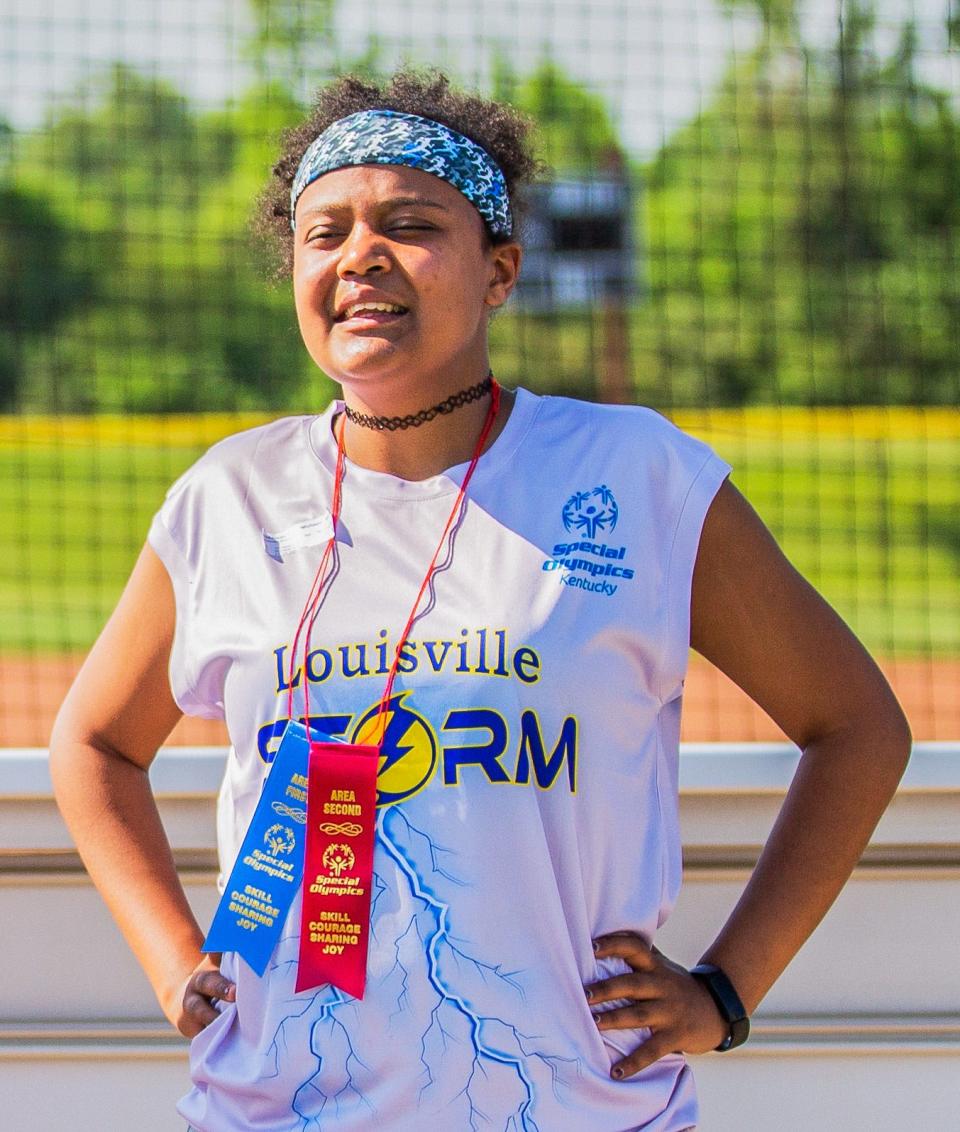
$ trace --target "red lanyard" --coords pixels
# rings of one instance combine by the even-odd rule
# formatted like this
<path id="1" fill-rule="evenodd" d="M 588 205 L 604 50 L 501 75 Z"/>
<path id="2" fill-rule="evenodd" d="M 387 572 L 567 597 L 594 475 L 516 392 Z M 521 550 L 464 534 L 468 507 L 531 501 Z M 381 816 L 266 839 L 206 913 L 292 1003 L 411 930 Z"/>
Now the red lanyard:
<path id="1" fill-rule="evenodd" d="M 325 547 L 296 630 L 291 650 L 288 683 L 287 716 L 292 719 L 295 666 L 299 639 L 305 627 L 302 671 L 305 725 L 310 736 L 308 662 L 312 628 L 339 566 L 336 542 L 342 503 L 342 489 L 345 459 L 344 448 L 345 418 L 339 430 L 331 510 L 333 532 Z M 501 392 L 499 384 L 493 378 L 491 389 L 491 402 L 470 463 L 397 645 L 380 704 L 373 734 L 378 736 L 381 718 L 388 709 L 403 647 L 416 619 L 420 605 L 432 579 L 441 551 L 463 508 L 467 489 L 491 432 L 499 409 Z"/>

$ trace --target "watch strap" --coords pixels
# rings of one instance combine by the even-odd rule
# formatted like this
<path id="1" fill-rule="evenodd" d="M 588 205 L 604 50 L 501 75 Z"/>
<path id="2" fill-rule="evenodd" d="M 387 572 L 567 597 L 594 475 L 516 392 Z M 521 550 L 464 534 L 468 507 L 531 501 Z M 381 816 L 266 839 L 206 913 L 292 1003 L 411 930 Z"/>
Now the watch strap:
<path id="1" fill-rule="evenodd" d="M 716 1047 L 717 1051 L 724 1052 L 743 1044 L 750 1034 L 750 1024 L 748 1015 L 731 981 L 721 969 L 713 964 L 701 963 L 691 969 L 690 974 L 707 989 L 729 1029 L 727 1037 Z"/>

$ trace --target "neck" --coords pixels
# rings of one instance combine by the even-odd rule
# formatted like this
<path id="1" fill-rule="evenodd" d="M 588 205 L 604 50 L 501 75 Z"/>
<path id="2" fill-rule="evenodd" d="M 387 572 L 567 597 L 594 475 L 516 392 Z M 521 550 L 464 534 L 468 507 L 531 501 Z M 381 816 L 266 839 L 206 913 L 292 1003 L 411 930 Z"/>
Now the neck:
<path id="1" fill-rule="evenodd" d="M 490 392 L 479 398 L 414 427 L 390 431 L 368 428 L 341 415 L 336 422 L 337 430 L 344 427 L 344 446 L 347 457 L 355 464 L 411 481 L 427 479 L 472 458 L 491 404 Z M 344 400 L 354 412 L 376 417 L 399 417 L 416 414 L 484 380 L 490 371 L 485 351 L 482 358 L 464 358 L 441 375 L 420 374 L 415 381 L 406 378 L 380 382 L 366 390 L 344 384 Z M 486 445 L 490 446 L 503 429 L 512 407 L 514 395 L 501 391 L 500 408 Z"/>
<path id="2" fill-rule="evenodd" d="M 345 427 L 344 441 L 346 455 L 355 464 L 411 481 L 424 480 L 471 459 L 488 413 L 491 398 L 487 395 L 479 401 L 461 407 L 448 415 L 440 416 L 415 428 L 392 432 L 367 429 L 341 417 L 337 422 L 337 428 Z M 502 390 L 500 408 L 486 445 L 488 449 L 503 429 L 512 407 L 514 394 Z"/>

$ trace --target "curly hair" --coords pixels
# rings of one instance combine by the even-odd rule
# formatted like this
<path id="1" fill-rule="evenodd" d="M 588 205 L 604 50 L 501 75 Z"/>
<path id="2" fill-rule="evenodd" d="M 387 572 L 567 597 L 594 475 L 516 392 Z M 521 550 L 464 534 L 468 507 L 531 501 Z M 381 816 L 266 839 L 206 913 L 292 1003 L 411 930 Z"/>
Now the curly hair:
<path id="1" fill-rule="evenodd" d="M 458 131 L 484 148 L 501 168 L 509 192 L 515 233 L 524 213 L 524 190 L 540 174 L 543 168 L 533 155 L 530 138 L 533 122 L 510 105 L 452 88 L 448 78 L 440 72 L 403 69 L 381 84 L 354 76 L 341 76 L 317 91 L 312 112 L 303 123 L 284 132 L 282 138 L 283 152 L 273 168 L 271 182 L 259 196 L 252 222 L 253 235 L 263 254 L 269 274 L 279 282 L 291 274 L 293 263 L 293 234 L 290 227 L 290 189 L 302 157 L 309 145 L 333 122 L 357 112 L 370 109 L 389 109 L 430 118 Z M 507 241 L 486 234 L 491 243 Z"/>

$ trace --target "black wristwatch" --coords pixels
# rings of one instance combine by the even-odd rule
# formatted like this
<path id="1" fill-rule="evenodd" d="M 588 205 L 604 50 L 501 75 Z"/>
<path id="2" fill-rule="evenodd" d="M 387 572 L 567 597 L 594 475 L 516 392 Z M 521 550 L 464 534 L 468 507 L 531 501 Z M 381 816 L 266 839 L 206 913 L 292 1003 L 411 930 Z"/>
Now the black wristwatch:
<path id="1" fill-rule="evenodd" d="M 713 999 L 721 1015 L 729 1028 L 728 1036 L 716 1047 L 716 1051 L 727 1051 L 743 1044 L 749 1036 L 750 1024 L 746 1011 L 732 983 L 722 970 L 713 964 L 703 963 L 692 968 L 689 973 L 705 986 Z"/>

